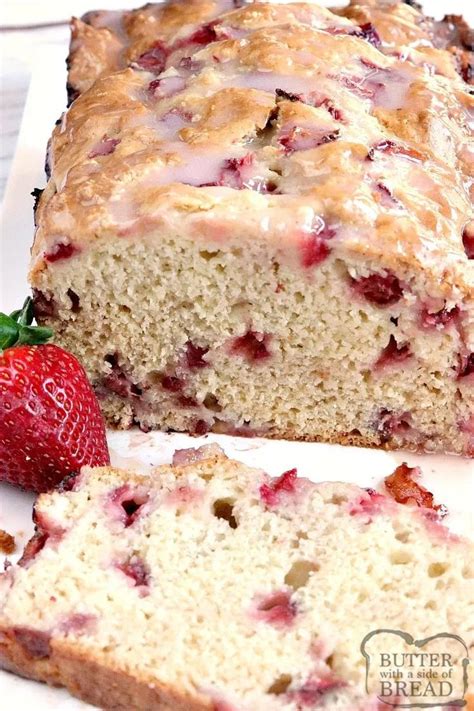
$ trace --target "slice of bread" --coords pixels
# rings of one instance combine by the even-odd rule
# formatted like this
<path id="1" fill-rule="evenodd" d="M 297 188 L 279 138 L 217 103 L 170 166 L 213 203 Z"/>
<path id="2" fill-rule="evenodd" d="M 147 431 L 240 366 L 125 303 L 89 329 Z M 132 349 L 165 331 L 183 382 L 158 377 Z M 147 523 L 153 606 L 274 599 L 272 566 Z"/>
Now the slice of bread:
<path id="1" fill-rule="evenodd" d="M 368 634 L 379 629 L 405 631 L 417 641 L 440 633 L 456 633 L 469 648 L 474 641 L 468 600 L 472 591 L 472 544 L 453 535 L 434 518 L 434 511 L 399 504 L 389 497 L 345 483 L 312 483 L 292 470 L 275 479 L 227 458 L 214 446 L 177 453 L 174 466 L 162 466 L 150 478 L 111 468 L 85 469 L 57 491 L 39 496 L 35 511 L 37 530 L 19 564 L 0 576 L 0 660 L 7 670 L 68 688 L 75 695 L 102 708 L 130 710 L 296 711 L 314 708 L 350 711 L 389 708 L 377 700 L 375 687 L 365 691 L 366 659 L 360 645 Z M 387 632 L 368 641 L 365 654 L 399 651 L 400 645 L 387 646 Z M 443 650 L 449 650 L 455 670 L 459 668 L 463 646 L 444 639 Z"/>

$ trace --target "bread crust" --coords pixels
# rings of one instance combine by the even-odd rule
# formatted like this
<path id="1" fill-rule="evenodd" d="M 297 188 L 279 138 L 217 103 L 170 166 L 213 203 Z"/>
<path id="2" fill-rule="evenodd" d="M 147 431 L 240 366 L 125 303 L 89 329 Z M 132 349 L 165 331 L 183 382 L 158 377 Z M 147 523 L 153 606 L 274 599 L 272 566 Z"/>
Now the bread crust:
<path id="1" fill-rule="evenodd" d="M 116 672 L 94 661 L 80 655 L 72 649 L 56 649 L 56 643 L 51 656 L 48 660 L 33 660 L 25 654 L 21 646 L 10 639 L 8 635 L 8 628 L 0 628 L 0 669 L 31 680 L 42 682 L 54 687 L 65 687 L 75 696 L 85 702 L 108 711 L 217 711 L 216 705 L 213 701 L 195 700 L 184 696 L 173 687 L 163 687 L 152 689 L 145 683 L 141 683 L 123 672 Z M 474 711 L 474 694 L 468 694 L 465 699 L 466 703 L 465 711 Z"/>
<path id="2" fill-rule="evenodd" d="M 51 655 L 44 659 L 33 659 L 13 637 L 9 628 L 0 627 L 0 668 L 26 678 L 47 683 L 48 685 L 65 687 L 75 696 L 88 703 L 108 711 L 206 711 L 211 711 L 215 705 L 197 693 L 194 698 L 181 692 L 176 688 L 155 683 L 151 685 L 140 681 L 123 671 L 115 670 L 88 656 L 64 641 L 53 640 L 51 644 Z"/>
<path id="3" fill-rule="evenodd" d="M 161 28 L 168 58 L 165 76 L 181 83 L 178 91 L 157 102 L 148 88 L 155 75 L 137 64 L 142 54 L 150 51 L 150 37 L 139 33 L 163 20 L 154 5 L 126 16 L 126 24 L 137 35 L 126 62 L 116 66 L 117 36 L 105 23 L 95 27 L 83 22 L 83 48 L 90 45 L 89 33 L 98 33 L 87 52 L 74 44 L 70 73 L 78 87 L 90 73 L 89 65 L 102 68 L 91 87 L 76 100 L 52 136 L 53 179 L 39 201 L 31 275 L 34 286 L 41 272 L 50 268 L 47 256 L 65 237 L 76 253 L 93 248 L 97 241 L 126 237 L 153 241 L 163 230 L 191 235 L 202 242 L 213 242 L 212 224 L 217 226 L 215 240 L 239 244 L 249 235 L 257 236 L 290 253 L 296 251 L 308 204 L 334 215 L 341 224 L 341 233 L 334 248 L 343 257 L 378 260 L 381 267 L 402 274 L 407 269 L 417 269 L 449 298 L 456 291 L 472 293 L 473 268 L 464 251 L 461 235 L 471 209 L 460 179 L 473 171 L 462 157 L 462 146 L 468 140 L 465 115 L 474 105 L 460 76 L 427 75 L 420 60 L 399 62 L 355 34 L 358 24 L 311 5 L 283 6 L 252 5 L 218 17 L 224 39 L 188 47 L 193 28 L 212 16 L 217 3 L 203 3 L 208 12 L 198 12 L 193 2 L 185 12 L 187 38 L 176 25 L 175 16 L 185 6 L 171 3 L 164 8 L 175 19 Z M 254 159 L 264 173 L 279 162 L 278 190 L 215 190 L 222 160 L 234 160 L 235 146 L 253 136 L 259 136 L 270 124 L 277 133 L 293 126 L 313 125 L 329 136 L 337 136 L 314 151 L 283 152 L 276 135 Z M 368 157 L 374 146 L 394 139 L 414 150 L 415 160 L 380 154 L 391 188 L 406 209 L 405 218 L 383 207 L 383 200 L 364 187 L 372 164 Z M 331 83 L 331 99 L 349 120 L 334 119 L 312 99 L 289 101 L 274 96 L 291 56 L 290 83 L 296 93 L 310 95 L 320 80 Z M 399 92 L 401 99 L 381 97 L 368 113 L 366 96 L 348 92 L 346 70 L 360 81 L 361 67 L 376 74 L 378 85 L 386 83 L 386 94 Z M 189 77 L 181 63 L 196 54 L 202 67 Z M 183 124 L 170 139 L 170 115 Z M 194 165 L 195 174 L 190 181 L 181 166 Z M 321 179 L 319 171 L 323 162 L 333 177 Z M 367 201 L 373 211 L 369 233 L 365 206 Z M 260 80 L 259 72 L 275 77 L 268 85 Z M 72 26 L 76 45 L 80 24 L 76 20 Z M 311 74 L 300 57 L 311 56 Z M 430 201 L 419 185 L 430 184 Z M 447 143 L 438 139 L 445 131 L 451 135 Z M 243 67 L 244 72 L 223 70 L 231 66 Z M 340 190 L 340 175 L 344 175 L 345 191 Z M 269 223 L 263 238 L 262 220 Z"/>

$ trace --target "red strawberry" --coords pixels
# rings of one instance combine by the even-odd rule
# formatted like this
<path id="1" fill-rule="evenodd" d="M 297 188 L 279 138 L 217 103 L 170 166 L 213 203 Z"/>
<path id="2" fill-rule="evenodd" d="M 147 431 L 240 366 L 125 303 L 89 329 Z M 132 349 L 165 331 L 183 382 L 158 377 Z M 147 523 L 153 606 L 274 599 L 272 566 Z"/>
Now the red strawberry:
<path id="1" fill-rule="evenodd" d="M 83 368 L 75 357 L 58 346 L 45 343 L 52 335 L 50 329 L 32 326 L 32 304 L 29 298 L 22 309 L 8 316 L 0 314 L 0 479 L 22 488 L 39 492 L 52 488 L 72 471 L 77 471 L 82 465 L 101 466 L 110 463 L 104 424 L 97 400 Z"/>

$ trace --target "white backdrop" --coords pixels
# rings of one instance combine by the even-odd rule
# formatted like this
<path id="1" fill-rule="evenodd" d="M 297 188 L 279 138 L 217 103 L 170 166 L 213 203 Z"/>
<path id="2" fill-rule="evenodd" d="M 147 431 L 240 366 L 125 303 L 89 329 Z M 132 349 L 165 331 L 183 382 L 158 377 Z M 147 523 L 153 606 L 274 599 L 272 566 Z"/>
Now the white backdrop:
<path id="1" fill-rule="evenodd" d="M 115 9 L 123 7 L 135 7 L 145 2 L 125 0 L 97 0 L 95 8 L 93 0 L 2 0 L 0 12 L 0 25 L 5 26 L 48 23 L 64 20 L 72 15 L 79 15 L 91 9 Z M 430 12 L 439 16 L 448 13 L 460 13 L 474 21 L 474 5 L 473 0 L 429 0 Z M 344 0 L 333 0 L 333 2 L 321 2 L 321 4 L 329 4 L 333 6 L 346 4 Z M 273 0 L 277 2 L 286 0 Z"/>

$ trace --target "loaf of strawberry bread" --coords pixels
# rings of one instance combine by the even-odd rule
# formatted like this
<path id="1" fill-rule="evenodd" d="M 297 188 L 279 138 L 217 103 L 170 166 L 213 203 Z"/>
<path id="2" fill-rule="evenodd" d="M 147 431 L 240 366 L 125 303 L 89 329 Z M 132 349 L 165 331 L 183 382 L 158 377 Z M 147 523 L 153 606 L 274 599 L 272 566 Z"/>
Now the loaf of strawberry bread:
<path id="1" fill-rule="evenodd" d="M 79 356 L 92 380 L 111 424 L 201 433 L 212 431 L 474 455 L 474 253 L 472 129 L 474 98 L 469 92 L 472 36 L 460 18 L 430 21 L 411 3 L 356 2 L 336 14 L 311 3 L 246 3 L 227 0 L 175 1 L 124 13 L 94 13 L 73 22 L 69 83 L 73 103 L 54 131 L 47 158 L 51 177 L 39 200 L 30 277 L 39 321 L 54 327 L 58 342 Z"/>
<path id="2" fill-rule="evenodd" d="M 383 691 L 372 673 L 379 652 L 421 652 L 412 640 L 426 640 L 422 652 L 450 654 L 452 701 L 464 699 L 463 662 L 474 642 L 472 626 L 472 544 L 453 535 L 438 521 L 436 509 L 397 504 L 393 498 L 349 484 L 310 482 L 291 470 L 276 478 L 228 459 L 215 446 L 175 453 L 175 466 L 164 466 L 148 477 L 109 468 L 85 469 L 57 491 L 39 496 L 35 509 L 36 535 L 28 544 L 20 564 L 0 575 L 0 664 L 11 671 L 69 689 L 75 695 L 102 708 L 129 711 L 301 711 L 318 708 L 333 711 L 382 711 L 398 700 L 411 703 L 417 700 L 396 685 Z M 434 690 L 429 699 L 433 707 L 445 700 Z M 423 503 L 430 503 L 428 492 L 420 489 Z"/>

